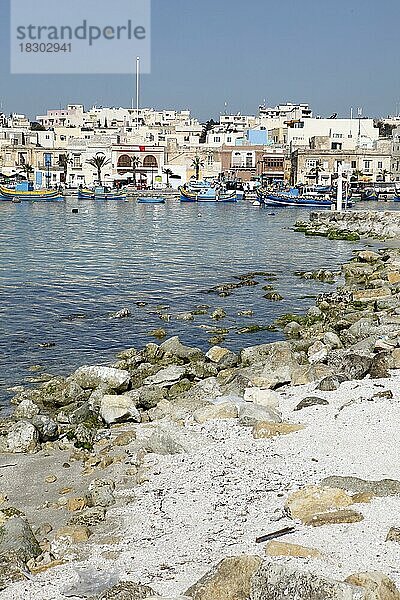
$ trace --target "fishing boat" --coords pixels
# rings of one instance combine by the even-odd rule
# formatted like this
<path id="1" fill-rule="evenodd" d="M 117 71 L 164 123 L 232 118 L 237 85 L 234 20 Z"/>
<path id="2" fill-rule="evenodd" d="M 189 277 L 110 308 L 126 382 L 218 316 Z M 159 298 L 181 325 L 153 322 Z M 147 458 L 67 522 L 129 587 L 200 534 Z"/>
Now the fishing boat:
<path id="1" fill-rule="evenodd" d="M 198 202 L 233 203 L 239 201 L 235 190 L 227 192 L 217 190 L 216 188 L 210 187 L 205 187 L 199 190 L 193 191 L 189 188 L 185 186 L 181 186 L 179 189 L 181 202 Z"/>
<path id="2" fill-rule="evenodd" d="M 103 186 L 99 186 L 92 189 L 80 189 L 78 192 L 78 199 L 101 200 L 126 200 L 126 195 L 124 192 L 117 190 L 113 190 L 107 187 Z"/>
<path id="3" fill-rule="evenodd" d="M 165 198 L 159 197 L 139 197 L 137 201 L 142 204 L 164 204 L 165 202 Z"/>
<path id="4" fill-rule="evenodd" d="M 65 197 L 56 190 L 34 190 L 33 185 L 26 182 L 21 183 L 16 185 L 14 189 L 5 187 L 0 185 L 0 200 L 5 201 L 11 201 L 15 203 L 22 201 L 35 201 L 46 202 L 63 201 Z"/>
<path id="5" fill-rule="evenodd" d="M 259 201 L 261 205 L 268 206 L 297 207 L 326 208 L 330 208 L 332 205 L 332 200 L 327 194 L 323 195 L 313 192 L 303 191 L 301 194 L 298 188 L 292 188 L 288 191 L 269 191 L 262 188 L 257 188 L 256 193 Z"/>

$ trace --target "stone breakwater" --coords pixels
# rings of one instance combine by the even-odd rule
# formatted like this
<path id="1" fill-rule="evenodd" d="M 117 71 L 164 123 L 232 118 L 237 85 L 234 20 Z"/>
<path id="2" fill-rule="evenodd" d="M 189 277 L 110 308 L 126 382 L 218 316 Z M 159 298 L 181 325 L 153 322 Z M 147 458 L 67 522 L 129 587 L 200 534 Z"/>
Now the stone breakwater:
<path id="1" fill-rule="evenodd" d="M 312 212 L 309 221 L 297 221 L 294 228 L 299 231 L 304 231 L 306 235 L 318 235 L 325 236 L 331 239 L 339 239 L 358 240 L 362 237 L 367 238 L 375 238 L 380 240 L 391 239 L 400 239 L 400 211 L 360 211 L 353 210 L 341 212 L 341 213 L 329 211 Z"/>
<path id="2" fill-rule="evenodd" d="M 216 345 L 206 353 L 175 338 L 120 353 L 112 366 L 82 366 L 68 377 L 45 376 L 46 381 L 34 388 L 18 388 L 13 399 L 14 413 L 1 422 L 0 541 L 0 599 L 60 600 L 70 597 L 125 600 L 155 597 L 190 598 L 197 600 L 325 600 L 399 600 L 398 546 L 400 538 L 400 482 L 396 479 L 400 396 L 400 250 L 388 249 L 377 252 L 363 251 L 342 267 L 345 284 L 330 294 L 321 296 L 305 316 L 284 315 L 279 322 L 288 340 L 245 348 L 239 354 Z M 262 533 L 273 533 L 263 546 L 255 540 Z M 276 538 L 275 532 L 286 527 L 295 532 Z"/>

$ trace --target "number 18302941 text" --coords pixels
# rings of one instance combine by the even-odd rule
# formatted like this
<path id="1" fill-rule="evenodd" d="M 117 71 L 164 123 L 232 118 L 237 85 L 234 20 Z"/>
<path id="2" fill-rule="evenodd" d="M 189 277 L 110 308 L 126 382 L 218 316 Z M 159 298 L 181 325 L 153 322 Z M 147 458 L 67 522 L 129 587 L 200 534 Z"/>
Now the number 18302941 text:
<path id="1" fill-rule="evenodd" d="M 67 53 L 71 53 L 72 49 L 72 43 L 62 43 L 64 44 L 56 43 L 20 43 L 19 48 L 21 53 L 58 53 L 62 52 Z"/>

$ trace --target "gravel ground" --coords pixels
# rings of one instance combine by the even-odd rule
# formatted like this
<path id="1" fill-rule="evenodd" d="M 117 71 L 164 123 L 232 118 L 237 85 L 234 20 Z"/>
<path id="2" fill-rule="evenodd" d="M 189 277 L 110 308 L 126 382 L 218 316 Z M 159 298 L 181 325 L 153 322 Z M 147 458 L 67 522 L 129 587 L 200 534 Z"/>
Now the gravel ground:
<path id="1" fill-rule="evenodd" d="M 241 554 L 264 554 L 264 545 L 255 543 L 256 537 L 294 523 L 281 513 L 288 494 L 307 484 L 314 484 L 331 475 L 354 476 L 371 480 L 387 478 L 399 479 L 400 409 L 400 370 L 389 379 L 344 382 L 336 392 L 317 392 L 313 384 L 280 390 L 280 407 L 285 420 L 306 425 L 304 430 L 272 439 L 254 440 L 250 429 L 239 426 L 236 420 L 214 421 L 201 425 L 188 424 L 186 429 L 203 435 L 204 442 L 195 453 L 163 456 L 152 454 L 145 459 L 149 480 L 135 489 L 120 488 L 117 494 L 122 501 L 107 512 L 110 522 L 108 539 L 89 541 L 82 550 L 68 549 L 69 563 L 52 569 L 22 583 L 17 583 L 0 593 L 0 600 L 60 600 L 73 597 L 73 585 L 78 579 L 79 569 L 85 568 L 90 579 L 101 585 L 114 579 L 132 580 L 151 585 L 160 594 L 171 597 L 181 594 L 223 557 Z M 365 516 L 360 523 L 309 527 L 297 524 L 296 531 L 281 540 L 318 548 L 322 553 L 321 559 L 277 558 L 273 561 L 293 561 L 301 568 L 341 579 L 356 571 L 377 570 L 384 572 L 400 586 L 400 544 L 384 541 L 390 526 L 400 526 L 400 496 L 373 498 L 369 504 L 358 504 L 354 507 Z M 316 395 L 329 401 L 329 405 L 316 406 L 293 412 L 300 399 L 310 395 Z M 394 398 L 372 398 L 376 392 L 391 389 Z M 35 457 L 27 457 L 34 469 Z M 62 556 L 66 549 L 59 545 L 58 550 Z"/>

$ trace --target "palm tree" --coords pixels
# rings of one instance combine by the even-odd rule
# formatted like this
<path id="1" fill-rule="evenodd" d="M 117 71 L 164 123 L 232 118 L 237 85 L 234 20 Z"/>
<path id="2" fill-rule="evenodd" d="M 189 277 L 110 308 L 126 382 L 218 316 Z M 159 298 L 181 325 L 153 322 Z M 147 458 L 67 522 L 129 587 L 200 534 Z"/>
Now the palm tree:
<path id="1" fill-rule="evenodd" d="M 68 167 L 73 163 L 72 159 L 69 154 L 62 154 L 59 156 L 58 165 L 63 169 L 64 183 L 68 182 L 67 181 Z"/>
<path id="2" fill-rule="evenodd" d="M 171 169 L 167 168 L 163 170 L 163 172 L 167 177 L 167 187 L 170 187 L 169 178 L 172 174 L 173 176 L 173 171 Z"/>
<path id="3" fill-rule="evenodd" d="M 97 153 L 95 156 L 88 160 L 86 162 L 97 169 L 98 181 L 101 186 L 101 172 L 103 168 L 111 162 L 109 158 L 108 160 L 105 155 L 102 153 Z"/>
<path id="4" fill-rule="evenodd" d="M 355 169 L 352 174 L 351 179 L 353 181 L 354 181 L 358 182 L 360 177 L 364 176 L 363 175 L 363 173 L 361 170 Z"/>
<path id="5" fill-rule="evenodd" d="M 140 158 L 136 156 L 133 156 L 132 159 L 132 163 L 133 179 L 136 186 L 136 172 L 138 167 L 140 166 L 141 162 Z"/>
<path id="6" fill-rule="evenodd" d="M 380 173 L 380 174 L 382 177 L 383 182 L 386 182 L 386 176 L 389 175 L 390 175 L 390 171 L 386 170 L 387 169 L 382 169 Z"/>
<path id="7" fill-rule="evenodd" d="M 319 178 L 320 172 L 326 170 L 323 168 L 323 164 L 321 160 L 316 160 L 315 166 L 311 169 L 309 174 L 315 176 L 315 185 L 318 185 L 319 183 Z"/>
<path id="8" fill-rule="evenodd" d="M 25 163 L 20 166 L 20 173 L 24 175 L 28 181 L 29 183 L 30 179 L 30 175 L 34 172 L 34 169 L 32 165 L 28 163 Z"/>
<path id="9" fill-rule="evenodd" d="M 199 156 L 195 156 L 192 162 L 192 165 L 191 165 L 194 169 L 195 170 L 196 180 L 200 180 L 199 179 L 200 168 L 204 167 L 204 161 Z"/>

